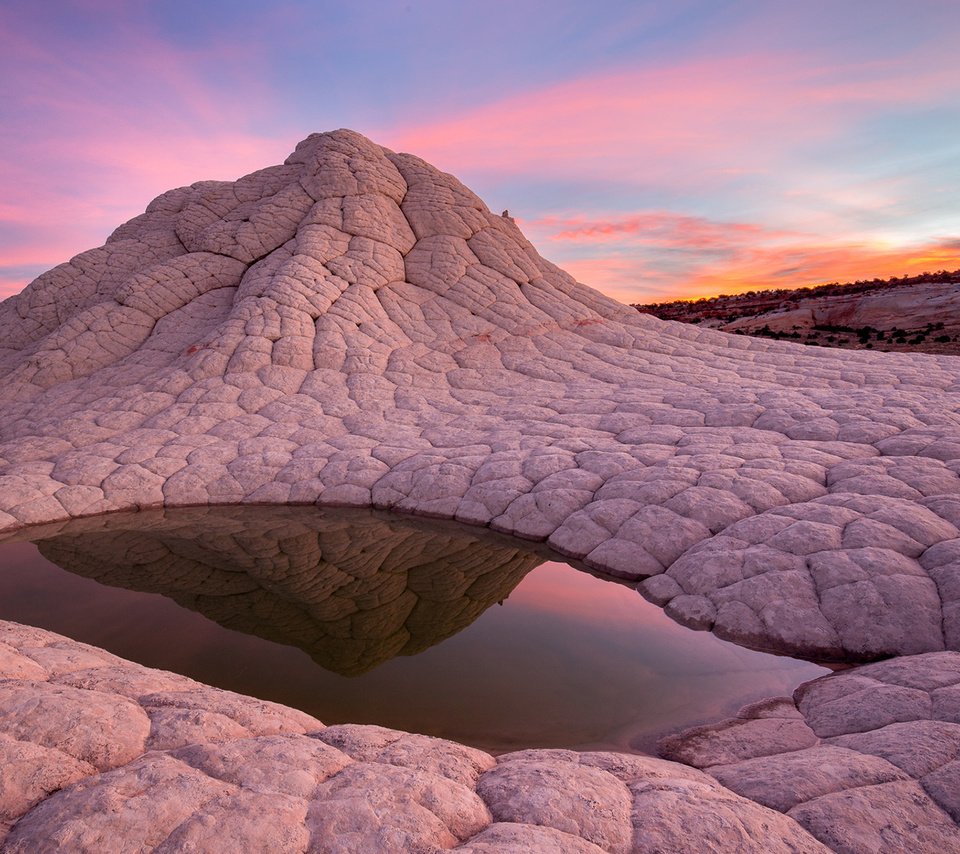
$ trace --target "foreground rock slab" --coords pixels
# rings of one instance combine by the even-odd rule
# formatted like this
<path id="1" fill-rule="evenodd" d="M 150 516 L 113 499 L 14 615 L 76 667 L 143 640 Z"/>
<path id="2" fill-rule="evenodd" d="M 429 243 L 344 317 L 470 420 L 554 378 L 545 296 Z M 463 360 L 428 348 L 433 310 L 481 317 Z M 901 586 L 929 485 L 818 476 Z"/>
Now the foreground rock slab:
<path id="1" fill-rule="evenodd" d="M 538 255 L 510 217 L 496 216 L 460 182 L 412 155 L 391 152 L 348 130 L 307 137 L 284 162 L 231 182 L 206 181 L 165 193 L 98 247 L 48 272 L 0 306 L 0 530 L 143 507 L 242 503 L 314 503 L 379 508 L 453 519 L 536 540 L 603 572 L 641 583 L 641 591 L 680 621 L 748 645 L 826 660 L 852 661 L 960 648 L 960 363 L 953 357 L 838 351 L 732 336 L 645 316 L 586 287 Z"/>
<path id="2" fill-rule="evenodd" d="M 675 762 L 629 754 L 536 750 L 494 756 L 453 742 L 371 726 L 328 726 L 295 710 L 202 685 L 184 677 L 139 666 L 98 649 L 34 628 L 0 621 L 0 852 L 197 851 L 302 852 L 559 852 L 823 852 L 828 850 L 791 817 L 734 793 L 706 773 Z"/>
<path id="3" fill-rule="evenodd" d="M 661 743 L 661 754 L 705 770 L 732 791 L 791 816 L 831 849 L 844 852 L 960 851 L 960 653 L 944 652 L 899 658 L 823 677 L 800 686 L 792 699 L 783 698 L 745 707 L 736 718 L 669 737 Z"/>

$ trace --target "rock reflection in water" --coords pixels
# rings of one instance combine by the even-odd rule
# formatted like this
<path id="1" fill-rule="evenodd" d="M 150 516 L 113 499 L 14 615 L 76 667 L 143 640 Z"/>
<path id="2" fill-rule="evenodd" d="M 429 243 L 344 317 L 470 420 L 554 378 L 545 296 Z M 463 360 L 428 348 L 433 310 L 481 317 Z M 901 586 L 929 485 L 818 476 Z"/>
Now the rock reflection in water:
<path id="1" fill-rule="evenodd" d="M 28 532 L 46 558 L 63 568 L 111 586 L 161 594 L 230 628 L 303 649 L 323 668 L 345 675 L 362 674 L 394 656 L 415 654 L 465 629 L 493 604 L 503 600 L 543 557 L 490 535 L 453 526 L 354 511 L 340 513 L 309 508 L 222 507 L 155 511 L 94 517 Z"/>
<path id="2" fill-rule="evenodd" d="M 659 734 L 728 715 L 748 701 L 785 693 L 823 671 L 814 665 L 750 651 L 678 625 L 628 586 L 603 582 L 551 558 L 545 547 L 450 523 L 355 510 L 254 506 L 103 516 L 23 530 L 0 543 L 0 618 L 41 626 L 142 663 L 301 709 L 328 723 L 372 723 L 449 738 L 494 751 L 536 746 L 593 749 L 649 749 Z M 503 607 L 489 607 L 509 594 Z"/>

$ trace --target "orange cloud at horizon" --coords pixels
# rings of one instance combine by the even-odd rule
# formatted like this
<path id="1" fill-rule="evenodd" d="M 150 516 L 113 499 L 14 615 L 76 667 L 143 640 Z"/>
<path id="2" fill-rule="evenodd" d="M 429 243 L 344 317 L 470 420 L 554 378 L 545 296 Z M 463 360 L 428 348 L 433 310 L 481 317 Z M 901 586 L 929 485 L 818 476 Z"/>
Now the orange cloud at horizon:
<path id="1" fill-rule="evenodd" d="M 790 289 L 835 282 L 844 283 L 855 281 L 960 269 L 960 240 L 944 240 L 897 247 L 866 243 L 851 243 L 832 245 L 793 243 L 786 246 L 760 246 L 748 249 L 720 263 L 702 265 L 688 274 L 669 275 L 644 265 L 640 260 L 619 256 L 572 259 L 560 265 L 578 280 L 626 302 L 638 303 L 671 301 L 778 288 Z"/>

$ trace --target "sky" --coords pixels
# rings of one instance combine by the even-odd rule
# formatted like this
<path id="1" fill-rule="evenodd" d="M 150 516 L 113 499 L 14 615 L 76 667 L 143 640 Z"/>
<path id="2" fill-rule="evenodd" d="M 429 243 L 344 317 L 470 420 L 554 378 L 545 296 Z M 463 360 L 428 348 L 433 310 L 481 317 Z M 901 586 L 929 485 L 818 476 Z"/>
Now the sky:
<path id="1" fill-rule="evenodd" d="M 540 252 L 580 280 L 626 302 L 644 302 L 960 268 L 960 3 L 955 0 L 674 0 L 668 3 L 637 0 L 460 0 L 255 2 L 251 0 L 4 0 L 0 16 L 0 298 L 16 293 L 41 272 L 103 242 L 111 231 L 169 188 L 205 179 L 231 179 L 282 160 L 309 133 L 347 126 L 392 149 L 414 153 L 463 180 L 496 212 L 507 208 Z"/>

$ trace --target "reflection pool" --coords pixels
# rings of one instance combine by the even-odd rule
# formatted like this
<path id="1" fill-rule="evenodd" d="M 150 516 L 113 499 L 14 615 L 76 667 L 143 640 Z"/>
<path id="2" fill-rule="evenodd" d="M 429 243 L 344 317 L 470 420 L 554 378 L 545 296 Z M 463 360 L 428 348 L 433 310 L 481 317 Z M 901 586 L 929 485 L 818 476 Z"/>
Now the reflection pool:
<path id="1" fill-rule="evenodd" d="M 24 531 L 0 545 L 0 618 L 35 625 L 95 645 L 142 664 L 184 674 L 213 685 L 300 708 L 327 723 L 369 723 L 440 736 L 497 752 L 529 746 L 652 751 L 658 735 L 728 715 L 750 701 L 789 693 L 802 682 L 828 671 L 814 664 L 746 649 L 676 624 L 632 589 L 554 560 L 542 547 L 465 527 L 361 511 L 323 511 L 312 508 L 231 507 L 116 514 Z"/>

